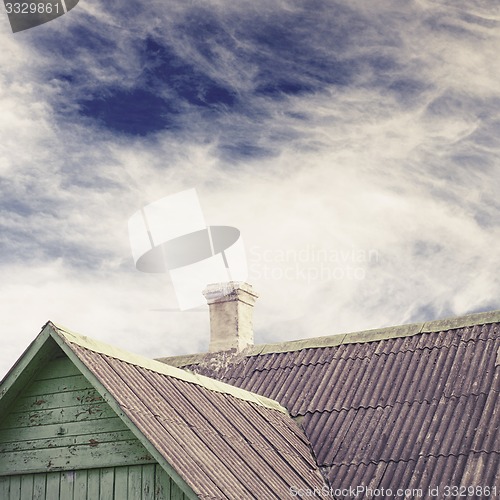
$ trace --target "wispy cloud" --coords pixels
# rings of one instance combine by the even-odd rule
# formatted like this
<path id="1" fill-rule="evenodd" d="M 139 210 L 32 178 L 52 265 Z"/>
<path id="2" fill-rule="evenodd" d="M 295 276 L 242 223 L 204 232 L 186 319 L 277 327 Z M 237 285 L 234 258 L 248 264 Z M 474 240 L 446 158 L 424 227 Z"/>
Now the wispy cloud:
<path id="1" fill-rule="evenodd" d="M 0 365 L 4 372 L 47 319 L 148 355 L 205 350 L 208 332 L 207 313 L 158 312 L 176 305 L 168 278 L 135 272 L 128 243 L 127 220 L 138 208 L 165 195 L 196 186 L 208 223 L 239 227 L 249 254 L 250 279 L 261 296 L 254 315 L 258 342 L 282 340 L 400 323 L 499 307 L 498 246 L 500 240 L 499 105 L 500 64 L 498 60 L 500 9 L 487 2 L 386 2 L 191 2 L 112 3 L 85 2 L 58 20 L 13 36 L 5 20 L 0 37 L 0 132 L 1 318 L 6 330 Z"/>

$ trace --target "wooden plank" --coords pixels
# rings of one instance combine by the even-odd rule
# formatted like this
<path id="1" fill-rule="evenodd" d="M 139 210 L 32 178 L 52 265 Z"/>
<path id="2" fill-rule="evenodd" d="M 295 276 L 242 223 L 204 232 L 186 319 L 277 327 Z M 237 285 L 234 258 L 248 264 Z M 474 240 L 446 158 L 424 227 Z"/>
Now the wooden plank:
<path id="1" fill-rule="evenodd" d="M 128 494 L 131 499 L 141 499 L 142 487 L 142 467 L 139 465 L 129 467 L 128 472 Z"/>
<path id="2" fill-rule="evenodd" d="M 20 500 L 21 488 L 21 476 L 17 475 L 13 475 L 10 479 L 10 490 L 8 499 L 11 500 Z"/>
<path id="3" fill-rule="evenodd" d="M 156 500 L 170 500 L 171 496 L 171 487 L 170 489 L 171 482 L 171 478 L 164 469 L 160 466 L 156 464 L 156 476 L 155 480 L 156 486 L 155 488 Z"/>
<path id="4" fill-rule="evenodd" d="M 100 489 L 99 500 L 113 500 L 114 490 L 114 481 L 115 479 L 114 470 L 111 466 L 106 468 L 100 468 Z"/>
<path id="5" fill-rule="evenodd" d="M 58 424 L 53 424 L 41 426 L 25 427 L 21 429 L 17 428 L 0 430 L 0 443 L 9 443 L 18 441 L 21 438 L 25 440 L 47 439 L 61 435 L 68 437 L 83 434 L 87 435 L 94 433 L 98 434 L 101 433 L 127 430 L 126 426 L 120 418 L 116 416 L 112 416 L 98 420 L 66 423 L 62 425 Z"/>
<path id="6" fill-rule="evenodd" d="M 33 500 L 45 500 L 46 480 L 46 474 L 34 474 L 33 489 Z"/>
<path id="7" fill-rule="evenodd" d="M 0 498 L 3 499 L 9 499 L 10 495 L 9 491 L 10 489 L 10 479 L 9 475 L 4 477 L 0 477 Z"/>
<path id="8" fill-rule="evenodd" d="M 32 500 L 33 494 L 33 474 L 25 474 L 21 476 L 21 490 L 20 499 L 23 500 Z"/>
<path id="9" fill-rule="evenodd" d="M 87 472 L 86 468 L 81 470 L 76 470 L 75 473 L 74 485 L 73 500 L 88 500 L 87 493 Z"/>
<path id="10" fill-rule="evenodd" d="M 155 492 L 155 464 L 142 465 L 142 500 L 155 500 L 154 496 Z"/>
<path id="11" fill-rule="evenodd" d="M 7 429 L 36 426 L 74 422 L 79 421 L 94 420 L 102 418 L 108 418 L 116 415 L 110 407 L 106 403 L 92 405 L 84 405 L 58 409 L 26 412 L 9 414 L 1 425 L 1 429 Z"/>
<path id="12" fill-rule="evenodd" d="M 128 495 L 128 471 L 129 467 L 115 467 L 115 498 L 116 500 L 120 499 L 124 500 L 128 500 L 129 496 Z"/>
<path id="13" fill-rule="evenodd" d="M 89 469 L 87 478 L 88 476 L 87 496 L 88 500 L 96 500 L 99 498 L 100 484 L 100 473 L 99 469 Z"/>
<path id="14" fill-rule="evenodd" d="M 47 500 L 52 499 L 58 499 L 60 495 L 60 472 L 50 472 L 52 473 L 47 473 L 46 478 L 46 496 Z"/>
<path id="15" fill-rule="evenodd" d="M 37 472 L 63 470 L 68 470 L 79 468 L 106 466 L 115 466 L 135 464 L 154 463 L 153 459 L 138 440 L 134 439 L 133 441 L 124 441 L 108 443 L 103 443 L 97 446 L 81 445 L 57 449 L 57 453 L 52 449 L 0 453 L 0 475 L 15 474 L 26 472 Z"/>
<path id="16" fill-rule="evenodd" d="M 77 375 L 81 375 L 81 373 L 71 360 L 66 356 L 58 358 L 52 360 L 39 370 L 35 378 L 36 381 L 60 378 L 65 377 Z"/>
<path id="17" fill-rule="evenodd" d="M 27 412 L 35 410 L 40 410 L 53 409 L 92 404 L 102 403 L 103 399 L 94 388 L 63 392 L 55 394 L 44 394 L 33 396 L 28 396 L 19 398 L 11 409 L 11 413 Z"/>
<path id="18" fill-rule="evenodd" d="M 67 436 L 44 439 L 12 442 L 0 444 L 0 453 L 4 452 L 27 451 L 41 449 L 51 449 L 67 447 L 78 445 L 87 445 L 95 447 L 103 443 L 108 443 L 122 441 L 128 441 L 137 439 L 130 430 L 105 433 L 83 434 L 66 437 Z M 24 437 L 20 435 L 20 440 Z"/>
<path id="19" fill-rule="evenodd" d="M 170 500 L 186 500 L 185 496 L 183 492 L 177 485 L 177 484 L 172 481 L 171 484 L 171 495 Z"/>
<path id="20" fill-rule="evenodd" d="M 71 470 L 72 471 L 66 471 L 61 473 L 60 478 L 60 500 L 72 500 L 73 498 L 75 471 Z"/>
<path id="21" fill-rule="evenodd" d="M 92 387 L 89 381 L 81 374 L 79 375 L 75 375 L 53 379 L 34 381 L 22 392 L 23 396 L 35 396 L 45 394 L 55 394 L 63 392 L 68 392 L 78 390 L 91 389 Z"/>

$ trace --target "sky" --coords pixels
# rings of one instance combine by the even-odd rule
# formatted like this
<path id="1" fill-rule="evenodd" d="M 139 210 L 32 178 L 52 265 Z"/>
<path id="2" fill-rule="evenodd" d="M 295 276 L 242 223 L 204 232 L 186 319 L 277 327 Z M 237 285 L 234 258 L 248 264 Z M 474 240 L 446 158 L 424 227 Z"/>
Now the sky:
<path id="1" fill-rule="evenodd" d="M 248 260 L 249 280 L 259 296 L 254 313 L 255 343 L 278 342 L 443 318 L 500 308 L 499 246 L 500 233 L 500 5 L 494 0 L 303 1 L 297 0 L 119 1 L 82 0 L 68 14 L 35 28 L 13 34 L 6 15 L 0 16 L 0 320 L 3 330 L 0 353 L 0 378 L 6 373 L 48 320 L 139 354 L 154 357 L 205 351 L 209 340 L 208 308 L 179 311 L 169 275 L 138 272 L 131 254 L 127 223 L 132 214 L 151 202 L 187 189 L 196 189 L 207 224 L 239 228 Z"/>

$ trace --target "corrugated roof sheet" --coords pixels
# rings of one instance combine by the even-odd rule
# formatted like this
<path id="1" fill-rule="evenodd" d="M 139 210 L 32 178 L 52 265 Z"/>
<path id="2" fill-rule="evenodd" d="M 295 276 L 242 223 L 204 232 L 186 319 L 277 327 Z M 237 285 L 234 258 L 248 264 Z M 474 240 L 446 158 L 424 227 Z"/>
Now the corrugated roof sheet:
<path id="1" fill-rule="evenodd" d="M 203 377 L 193 381 L 179 370 L 165 371 L 159 362 L 136 363 L 117 357 L 115 349 L 108 355 L 105 348 L 88 339 L 69 334 L 51 325 L 69 347 L 106 389 L 133 423 L 200 498 L 235 498 L 284 498 L 289 496 L 290 487 L 308 489 L 321 488 L 325 484 L 312 454 L 309 443 L 302 430 L 286 413 L 258 399 L 253 401 L 244 394 L 221 390 L 222 383 L 214 390 L 203 384 Z"/>
<path id="2" fill-rule="evenodd" d="M 290 411 L 291 415 L 300 419 L 318 462 L 333 489 L 366 486 L 373 488 L 421 488 L 425 498 L 429 487 L 439 486 L 442 495 L 444 486 L 496 486 L 500 496 L 500 311 L 447 320 L 367 332 L 267 346 L 256 346 L 240 356 L 224 354 L 224 363 L 218 363 L 214 354 L 169 361 L 276 400 Z"/>

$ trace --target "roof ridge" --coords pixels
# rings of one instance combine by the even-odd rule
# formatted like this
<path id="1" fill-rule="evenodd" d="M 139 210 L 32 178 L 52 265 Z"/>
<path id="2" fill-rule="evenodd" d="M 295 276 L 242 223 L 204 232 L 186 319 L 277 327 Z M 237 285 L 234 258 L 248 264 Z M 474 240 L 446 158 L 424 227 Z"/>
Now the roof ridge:
<path id="1" fill-rule="evenodd" d="M 288 411 L 281 405 L 277 401 L 214 379 L 163 363 L 159 361 L 141 356 L 83 335 L 77 334 L 62 326 L 49 321 L 46 325 L 65 342 L 77 345 L 88 350 L 115 358 L 120 360 L 155 372 L 201 386 L 212 391 L 228 394 L 241 400 L 247 401 L 271 409 L 276 410 L 288 415 Z"/>
<path id="2" fill-rule="evenodd" d="M 489 324 L 500 322 L 500 310 L 477 313 L 441 319 L 419 323 L 413 323 L 347 333 L 343 333 L 306 339 L 268 344 L 262 344 L 249 347 L 242 354 L 248 357 L 265 354 L 289 352 L 313 348 L 333 347 L 345 344 L 371 342 L 396 338 L 408 337 L 423 333 L 433 333 L 472 326 Z"/>

